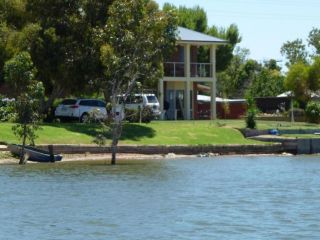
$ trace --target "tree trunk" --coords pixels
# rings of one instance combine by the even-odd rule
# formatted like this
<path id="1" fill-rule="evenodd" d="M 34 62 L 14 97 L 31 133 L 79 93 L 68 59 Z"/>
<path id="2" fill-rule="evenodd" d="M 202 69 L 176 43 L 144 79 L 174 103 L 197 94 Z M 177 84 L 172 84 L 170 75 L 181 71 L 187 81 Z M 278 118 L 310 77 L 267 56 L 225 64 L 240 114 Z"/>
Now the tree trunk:
<path id="1" fill-rule="evenodd" d="M 116 156 L 118 148 L 117 149 L 118 143 L 118 141 L 121 135 L 122 129 L 122 125 L 121 120 L 119 120 L 116 116 L 114 119 L 114 122 L 112 126 L 112 146 L 111 144 L 112 155 L 111 164 L 114 165 L 116 164 Z"/>
<path id="2" fill-rule="evenodd" d="M 61 97 L 64 91 L 63 88 L 59 87 L 55 87 L 49 96 L 47 101 L 43 101 L 41 112 L 45 114 L 49 113 L 49 110 L 52 106 L 56 98 L 57 98 Z"/>

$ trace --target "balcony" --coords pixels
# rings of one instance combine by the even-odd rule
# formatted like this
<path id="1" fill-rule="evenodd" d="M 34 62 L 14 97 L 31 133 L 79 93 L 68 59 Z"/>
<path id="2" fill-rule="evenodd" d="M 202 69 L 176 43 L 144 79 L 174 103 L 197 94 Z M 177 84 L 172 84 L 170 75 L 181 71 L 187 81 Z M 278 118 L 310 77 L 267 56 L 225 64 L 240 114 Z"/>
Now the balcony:
<path id="1" fill-rule="evenodd" d="M 210 63 L 191 63 L 191 72 L 190 76 L 192 77 L 203 78 L 208 78 L 212 77 L 212 64 Z"/>
<path id="2" fill-rule="evenodd" d="M 190 77 L 195 78 L 211 78 L 212 76 L 212 64 L 210 63 L 191 63 L 190 66 Z M 164 65 L 164 76 L 167 77 L 186 77 L 185 74 L 185 66 L 184 62 L 165 62 Z"/>
<path id="3" fill-rule="evenodd" d="M 185 75 L 185 66 L 183 62 L 165 62 L 164 65 L 164 76 L 169 77 L 184 77 Z"/>

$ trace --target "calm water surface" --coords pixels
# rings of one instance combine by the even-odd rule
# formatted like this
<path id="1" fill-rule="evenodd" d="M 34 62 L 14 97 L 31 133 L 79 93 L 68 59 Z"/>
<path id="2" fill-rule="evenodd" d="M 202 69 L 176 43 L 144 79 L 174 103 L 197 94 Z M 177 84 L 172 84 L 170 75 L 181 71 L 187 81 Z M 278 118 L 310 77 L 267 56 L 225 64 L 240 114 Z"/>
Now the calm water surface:
<path id="1" fill-rule="evenodd" d="M 93 240 L 102 239 L 264 239 L 320 239 L 320 157 L 269 157 L 223 157 L 192 159 L 124 162 L 114 167 L 99 162 L 78 164 L 30 164 L 26 166 L 0 166 L 0 239 L 10 240 L 39 239 Z"/>

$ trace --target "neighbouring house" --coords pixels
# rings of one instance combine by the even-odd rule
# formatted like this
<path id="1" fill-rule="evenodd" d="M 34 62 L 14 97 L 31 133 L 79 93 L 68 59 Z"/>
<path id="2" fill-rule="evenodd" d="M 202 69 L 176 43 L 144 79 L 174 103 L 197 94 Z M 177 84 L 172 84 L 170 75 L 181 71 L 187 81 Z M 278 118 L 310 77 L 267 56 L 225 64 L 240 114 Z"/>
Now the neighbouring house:
<path id="1" fill-rule="evenodd" d="M 217 118 L 222 119 L 238 119 L 243 117 L 246 113 L 247 108 L 247 104 L 245 99 L 226 99 L 218 97 L 216 97 Z M 202 95 L 198 95 L 197 97 L 198 109 L 198 118 L 196 119 L 210 119 L 210 110 L 211 98 L 210 96 Z"/>
<path id="2" fill-rule="evenodd" d="M 200 119 L 199 104 L 197 97 L 200 90 L 200 86 L 205 86 L 209 88 L 210 96 L 211 98 L 209 116 L 210 119 L 216 119 L 217 115 L 216 96 L 216 62 L 218 61 L 216 58 L 216 50 L 219 45 L 227 44 L 227 41 L 201 33 L 184 28 L 178 26 L 178 34 L 176 51 L 171 58 L 166 60 L 164 64 L 164 77 L 159 82 L 158 93 L 161 111 L 165 110 L 165 118 L 173 120 L 179 119 L 183 120 Z"/>

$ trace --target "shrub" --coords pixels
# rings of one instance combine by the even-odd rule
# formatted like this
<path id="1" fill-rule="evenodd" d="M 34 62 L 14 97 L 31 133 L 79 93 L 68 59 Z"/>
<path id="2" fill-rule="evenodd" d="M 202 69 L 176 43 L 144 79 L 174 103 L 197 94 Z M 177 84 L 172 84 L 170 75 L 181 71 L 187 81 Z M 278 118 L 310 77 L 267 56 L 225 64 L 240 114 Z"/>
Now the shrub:
<path id="1" fill-rule="evenodd" d="M 140 110 L 138 109 L 126 109 L 125 112 L 125 120 L 126 120 L 131 123 L 135 123 L 140 122 Z M 154 121 L 154 116 L 151 108 L 147 106 L 145 108 L 144 106 L 141 112 L 141 121 L 144 123 L 150 123 L 153 119 Z"/>
<path id="2" fill-rule="evenodd" d="M 312 101 L 308 103 L 305 111 L 308 122 L 313 123 L 320 123 L 320 103 Z"/>
<path id="3" fill-rule="evenodd" d="M 12 100 L 4 99 L 3 100 L 0 96 L 0 122 L 8 121 L 9 120 L 13 118 L 14 110 L 13 106 L 13 102 Z"/>
<path id="4" fill-rule="evenodd" d="M 246 101 L 247 99 L 247 108 L 246 123 L 246 127 L 251 129 L 255 129 L 256 127 L 256 116 L 258 111 L 256 107 L 254 98 L 250 95 L 248 95 Z"/>

